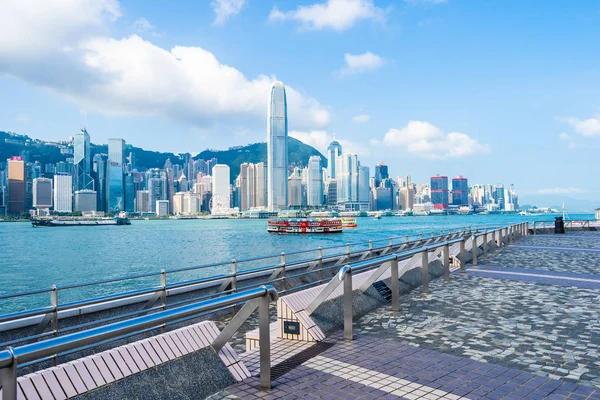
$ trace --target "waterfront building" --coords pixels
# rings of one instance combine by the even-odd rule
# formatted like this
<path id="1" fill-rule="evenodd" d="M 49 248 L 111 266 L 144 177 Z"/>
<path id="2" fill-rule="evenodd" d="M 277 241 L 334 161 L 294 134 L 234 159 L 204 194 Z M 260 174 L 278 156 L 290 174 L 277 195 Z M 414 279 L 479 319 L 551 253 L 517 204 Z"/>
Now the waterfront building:
<path id="1" fill-rule="evenodd" d="M 21 156 L 15 156 L 8 160 L 7 175 L 8 198 L 6 212 L 10 215 L 23 213 L 25 210 L 26 190 L 25 183 L 25 163 Z"/>
<path id="2" fill-rule="evenodd" d="M 97 211 L 97 193 L 92 190 L 81 190 L 75 191 L 74 198 L 75 207 L 74 205 L 74 211 L 85 212 L 93 212 Z"/>
<path id="3" fill-rule="evenodd" d="M 363 210 L 370 205 L 370 171 L 369 167 L 365 166 L 359 166 L 358 177 L 358 201 L 360 204 L 360 209 Z M 390 209 L 394 207 L 390 207 Z"/>
<path id="4" fill-rule="evenodd" d="M 71 174 L 61 174 L 59 173 L 54 175 L 54 211 L 62 213 L 68 213 L 72 212 L 73 201 L 73 197 L 72 186 L 73 188 L 72 179 L 73 179 Z"/>
<path id="5" fill-rule="evenodd" d="M 248 179 L 249 163 L 242 163 L 240 166 L 240 173 L 236 180 L 236 186 L 239 190 L 239 207 L 242 212 L 249 210 L 249 199 L 250 191 Z M 251 177 L 253 180 L 253 172 Z"/>
<path id="6" fill-rule="evenodd" d="M 131 213 L 135 211 L 135 196 L 136 192 L 134 178 L 134 174 L 130 172 L 124 177 L 125 193 L 125 211 Z"/>
<path id="7" fill-rule="evenodd" d="M 167 200 L 167 180 L 166 173 L 160 169 L 156 168 L 152 168 L 147 171 L 147 186 L 149 193 L 149 204 L 151 208 L 150 212 L 157 212 L 156 208 L 157 201 L 162 200 Z"/>
<path id="8" fill-rule="evenodd" d="M 373 191 L 373 209 L 377 211 L 390 210 L 394 209 L 393 204 L 394 202 L 393 189 L 388 187 L 376 187 Z"/>
<path id="9" fill-rule="evenodd" d="M 211 211 L 212 214 L 219 214 L 228 213 L 231 206 L 231 202 L 230 167 L 224 164 L 216 164 L 212 169 L 212 201 L 213 207 Z"/>
<path id="10" fill-rule="evenodd" d="M 35 178 L 33 181 L 33 207 L 39 210 L 43 209 L 47 212 L 52 206 L 52 180 L 47 178 Z"/>
<path id="11" fill-rule="evenodd" d="M 172 214 L 174 215 L 178 215 L 185 214 L 186 212 L 184 205 L 184 197 L 185 193 L 183 192 L 176 192 L 173 198 L 173 207 Z"/>
<path id="12" fill-rule="evenodd" d="M 92 176 L 94 180 L 94 184 L 97 195 L 97 205 L 99 211 L 107 211 L 107 192 L 108 188 L 107 173 L 107 159 L 106 155 L 99 154 L 95 154 L 93 158 L 92 172 Z"/>
<path id="13" fill-rule="evenodd" d="M 405 186 L 400 188 L 399 193 L 399 207 L 404 211 L 413 209 L 415 201 L 415 191 L 411 184 L 410 186 Z"/>
<path id="14" fill-rule="evenodd" d="M 302 177 L 299 171 L 299 169 L 295 169 L 293 173 L 289 176 L 288 181 L 288 191 L 289 195 L 288 200 L 288 204 L 289 208 L 301 208 L 303 203 L 302 186 Z"/>
<path id="15" fill-rule="evenodd" d="M 469 192 L 468 181 L 466 177 L 459 176 L 452 179 L 452 205 L 457 206 L 469 206 Z"/>
<path id="16" fill-rule="evenodd" d="M 108 212 L 116 213 L 125 210 L 125 204 L 124 181 L 123 177 L 125 142 L 123 139 L 115 138 L 110 138 L 108 144 L 108 177 L 109 181 L 108 202 Z"/>
<path id="17" fill-rule="evenodd" d="M 268 188 L 268 206 L 269 210 L 274 211 L 285 209 L 288 203 L 288 130 L 286 91 L 282 82 L 274 82 L 271 87 L 268 107 L 267 148 Z"/>
<path id="18" fill-rule="evenodd" d="M 159 216 L 164 216 L 169 215 L 169 201 L 167 200 L 157 200 L 155 204 L 156 215 Z"/>
<path id="19" fill-rule="evenodd" d="M 431 177 L 430 181 L 431 201 L 435 209 L 441 209 L 445 210 L 448 209 L 449 199 L 448 180 L 447 176 L 436 175 L 436 176 Z"/>
<path id="20" fill-rule="evenodd" d="M 387 179 L 389 178 L 388 167 L 387 165 L 383 164 L 383 162 L 380 162 L 375 168 L 375 187 L 379 187 L 381 183 L 382 180 Z"/>
<path id="21" fill-rule="evenodd" d="M 249 195 L 248 193 L 249 208 L 258 208 L 262 209 L 267 207 L 267 168 L 264 162 L 253 164 L 249 164 L 248 175 L 248 183 Z"/>
<path id="22" fill-rule="evenodd" d="M 318 156 L 311 156 L 308 162 L 308 166 L 306 169 L 307 205 L 310 207 L 318 207 L 323 205 L 323 184 L 321 166 L 321 158 Z"/>
<path id="23" fill-rule="evenodd" d="M 333 140 L 329 145 L 327 149 L 328 168 L 328 175 L 329 179 L 336 179 L 336 163 L 337 157 L 342 154 L 342 147 L 339 142 Z"/>
<path id="24" fill-rule="evenodd" d="M 503 210 L 505 207 L 505 199 L 504 186 L 502 185 L 496 185 L 493 190 L 493 194 L 492 194 L 494 202 L 498 207 L 499 210 Z"/>
<path id="25" fill-rule="evenodd" d="M 337 203 L 341 205 L 348 203 L 358 203 L 358 159 L 356 154 L 344 153 L 336 159 L 337 200 Z"/>
<path id="26" fill-rule="evenodd" d="M 151 212 L 150 201 L 150 190 L 140 190 L 136 192 L 135 203 L 135 212 L 140 214 L 147 213 Z"/>
<path id="27" fill-rule="evenodd" d="M 95 188 L 93 179 L 91 175 L 91 163 L 92 161 L 90 145 L 90 136 L 85 128 L 79 131 L 74 137 L 73 148 L 73 164 L 74 174 L 73 189 L 74 191 L 83 190 L 94 190 Z"/>
<path id="28" fill-rule="evenodd" d="M 334 179 L 330 179 L 326 182 L 325 187 L 325 188 L 327 199 L 327 205 L 329 206 L 333 206 L 337 205 L 337 181 Z"/>

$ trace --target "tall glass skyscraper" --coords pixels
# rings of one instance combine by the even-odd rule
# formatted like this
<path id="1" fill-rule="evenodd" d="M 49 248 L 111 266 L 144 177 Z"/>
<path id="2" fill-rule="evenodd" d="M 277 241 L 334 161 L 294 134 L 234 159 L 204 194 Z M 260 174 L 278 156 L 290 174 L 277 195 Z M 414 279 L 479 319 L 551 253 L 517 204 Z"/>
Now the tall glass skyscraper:
<path id="1" fill-rule="evenodd" d="M 310 207 L 317 207 L 323 205 L 323 175 L 321 169 L 321 158 L 318 156 L 311 156 L 308 161 L 307 174 L 307 205 Z"/>
<path id="2" fill-rule="evenodd" d="M 268 209 L 274 211 L 281 210 L 287 208 L 288 198 L 288 178 L 287 174 L 288 160 L 287 144 L 288 140 L 287 105 L 285 88 L 282 82 L 274 82 L 271 87 L 268 110 L 268 130 L 267 135 L 268 157 Z"/>
<path id="3" fill-rule="evenodd" d="M 74 191 L 83 190 L 94 190 L 94 181 L 91 176 L 91 164 L 92 160 L 90 146 L 90 137 L 86 129 L 83 129 L 74 136 L 74 179 L 73 181 Z"/>
<path id="4" fill-rule="evenodd" d="M 122 139 L 109 139 L 108 148 L 108 161 L 109 189 L 108 198 L 109 212 L 116 213 L 125 210 L 124 184 L 123 173 L 124 159 L 125 141 Z"/>
<path id="5" fill-rule="evenodd" d="M 329 179 L 336 179 L 336 158 L 342 154 L 342 148 L 339 142 L 334 140 L 330 144 L 327 149 L 328 167 L 327 166 L 328 171 Z"/>

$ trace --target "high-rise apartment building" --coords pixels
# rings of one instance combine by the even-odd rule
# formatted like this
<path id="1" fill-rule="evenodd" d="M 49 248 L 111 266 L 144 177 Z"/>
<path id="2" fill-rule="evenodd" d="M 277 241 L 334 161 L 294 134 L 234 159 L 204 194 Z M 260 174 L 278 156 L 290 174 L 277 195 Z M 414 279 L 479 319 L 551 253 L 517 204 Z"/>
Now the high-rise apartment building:
<path id="1" fill-rule="evenodd" d="M 151 212 L 150 201 L 150 192 L 147 190 L 140 190 L 136 192 L 135 203 L 135 212 L 140 214 L 147 213 Z"/>
<path id="2" fill-rule="evenodd" d="M 125 158 L 124 156 L 125 148 L 125 142 L 123 139 L 111 138 L 108 143 L 108 177 L 109 181 L 108 200 L 108 212 L 117 213 L 125 210 L 125 202 L 124 179 L 123 171 Z"/>
<path id="3" fill-rule="evenodd" d="M 310 207 L 318 207 L 323 205 L 323 177 L 321 169 L 321 158 L 318 156 L 311 156 L 308 161 L 307 174 L 306 178 L 307 182 L 307 205 Z"/>
<path id="4" fill-rule="evenodd" d="M 25 163 L 21 156 L 15 156 L 8 160 L 7 188 L 8 188 L 7 214 L 22 214 L 25 210 L 26 191 L 25 182 Z"/>
<path id="5" fill-rule="evenodd" d="M 387 179 L 389 178 L 388 167 L 387 165 L 383 164 L 383 162 L 380 162 L 379 164 L 375 166 L 375 187 L 379 187 L 381 183 L 382 180 Z"/>
<path id="6" fill-rule="evenodd" d="M 165 171 L 157 168 L 153 168 L 148 170 L 146 176 L 148 192 L 149 192 L 149 200 L 150 212 L 157 212 L 156 207 L 157 201 L 164 200 L 168 200 L 167 195 L 167 177 Z"/>
<path id="7" fill-rule="evenodd" d="M 73 171 L 74 175 L 73 186 L 73 191 L 84 190 L 95 190 L 95 184 L 91 174 L 91 165 L 92 161 L 90 145 L 90 136 L 85 128 L 79 131 L 74 137 L 73 148 Z"/>
<path id="8" fill-rule="evenodd" d="M 212 169 L 212 201 L 213 207 L 211 211 L 212 214 L 217 214 L 228 213 L 230 208 L 231 202 L 230 173 L 230 169 L 228 165 L 222 164 L 216 164 Z"/>
<path id="9" fill-rule="evenodd" d="M 49 210 L 52 206 L 52 180 L 47 178 L 35 178 L 33 181 L 33 207 L 39 210 L 42 209 Z"/>
<path id="10" fill-rule="evenodd" d="M 288 151 L 287 147 L 288 139 L 287 106 L 285 86 L 280 82 L 274 82 L 271 86 L 268 109 L 267 145 L 268 189 L 268 204 L 269 210 L 275 211 L 285 209 L 288 203 Z"/>
<path id="11" fill-rule="evenodd" d="M 72 189 L 73 187 L 71 174 L 59 174 L 54 174 L 54 211 L 62 213 L 68 213 L 72 212 L 73 208 L 73 193 Z"/>
<path id="12" fill-rule="evenodd" d="M 431 201 L 435 209 L 441 209 L 445 210 L 448 209 L 449 198 L 448 193 L 448 180 L 447 176 L 438 175 L 431 177 L 430 181 Z"/>
<path id="13" fill-rule="evenodd" d="M 469 192 L 468 181 L 466 177 L 459 176 L 452 179 L 452 204 L 455 206 L 469 206 Z"/>
<path id="14" fill-rule="evenodd" d="M 328 171 L 328 175 L 330 179 L 336 179 L 336 163 L 337 157 L 342 154 L 342 147 L 339 142 L 333 140 L 329 145 L 327 149 L 327 153 L 328 165 L 327 167 Z"/>
<path id="15" fill-rule="evenodd" d="M 288 181 L 288 204 L 289 208 L 298 208 L 302 207 L 303 203 L 302 178 L 301 173 L 299 169 L 295 169 L 293 173 L 289 176 Z"/>
<path id="16" fill-rule="evenodd" d="M 107 176 L 107 156 L 99 154 L 95 154 L 93 158 L 92 172 L 92 176 L 94 180 L 94 184 L 97 195 L 97 206 L 99 211 L 108 211 L 107 202 L 108 183 Z"/>

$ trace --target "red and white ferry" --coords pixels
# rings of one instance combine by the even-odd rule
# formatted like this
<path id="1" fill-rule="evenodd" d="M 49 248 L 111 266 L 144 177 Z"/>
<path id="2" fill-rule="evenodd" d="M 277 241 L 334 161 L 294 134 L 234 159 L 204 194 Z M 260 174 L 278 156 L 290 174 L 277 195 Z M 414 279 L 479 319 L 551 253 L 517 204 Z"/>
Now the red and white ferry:
<path id="1" fill-rule="evenodd" d="M 341 219 L 335 219 L 323 219 L 319 220 L 315 219 L 276 219 L 268 221 L 268 232 L 277 233 L 338 233 L 342 232 L 342 223 Z"/>

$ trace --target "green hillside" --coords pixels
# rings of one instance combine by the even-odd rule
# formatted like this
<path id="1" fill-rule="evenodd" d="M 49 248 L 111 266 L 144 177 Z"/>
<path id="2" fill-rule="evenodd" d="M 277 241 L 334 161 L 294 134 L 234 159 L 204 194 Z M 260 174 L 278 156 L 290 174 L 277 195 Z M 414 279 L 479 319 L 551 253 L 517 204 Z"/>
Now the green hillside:
<path id="1" fill-rule="evenodd" d="M 267 162 L 267 143 L 256 143 L 241 147 L 233 147 L 227 150 L 222 151 L 216 150 L 205 150 L 193 158 L 208 160 L 212 158 L 216 158 L 220 164 L 227 164 L 230 168 L 231 175 L 233 182 L 238 175 L 241 163 L 250 163 Z M 299 166 L 306 166 L 311 156 L 321 156 L 321 167 L 327 167 L 327 159 L 318 151 L 311 146 L 307 145 L 296 139 L 288 137 L 288 160 L 290 165 Z"/>

